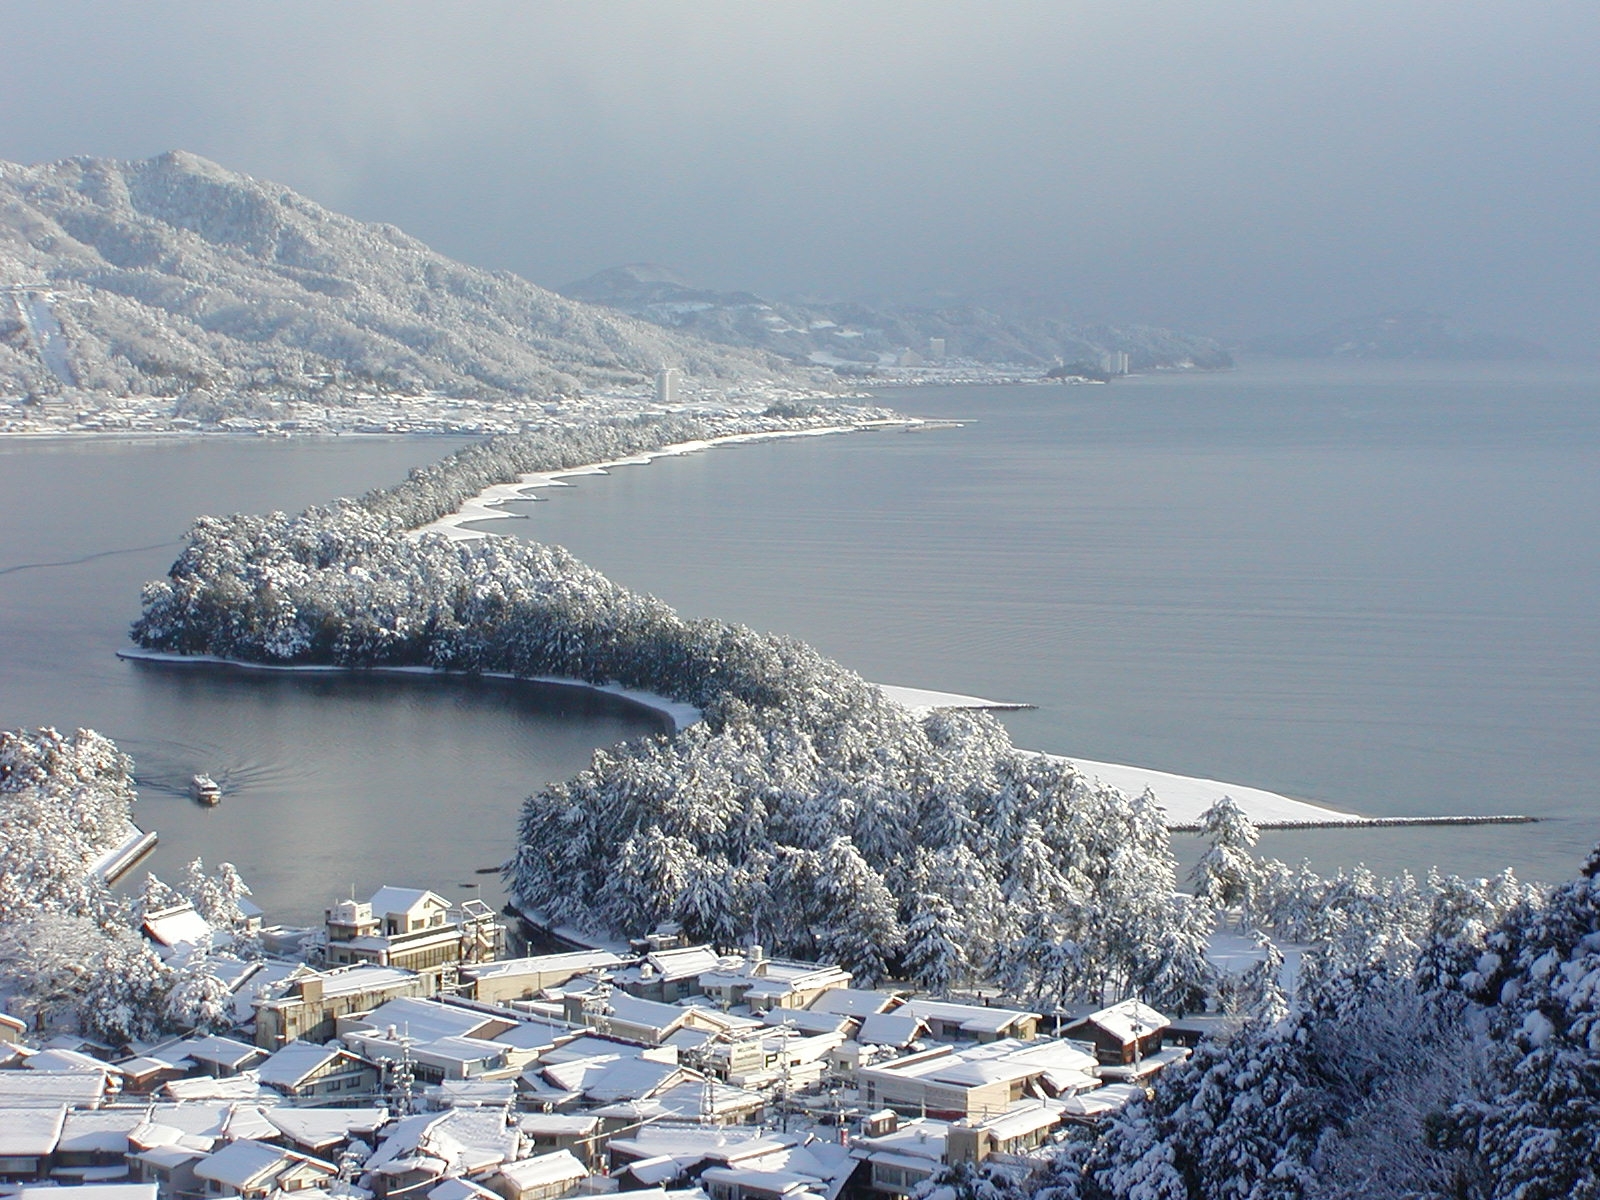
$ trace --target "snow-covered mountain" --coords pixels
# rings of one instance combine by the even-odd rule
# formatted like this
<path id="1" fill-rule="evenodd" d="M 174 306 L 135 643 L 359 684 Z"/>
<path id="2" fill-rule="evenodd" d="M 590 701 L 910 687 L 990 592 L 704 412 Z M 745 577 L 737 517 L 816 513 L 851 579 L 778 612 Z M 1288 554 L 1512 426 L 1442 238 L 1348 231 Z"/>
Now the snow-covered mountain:
<path id="1" fill-rule="evenodd" d="M 284 187 L 250 178 L 188 153 L 172 152 L 142 162 L 79 158 L 34 166 L 0 163 L 0 399 L 67 397 L 80 407 L 124 396 L 171 396 L 175 411 L 209 415 L 301 402 L 337 407 L 362 393 L 406 393 L 485 400 L 534 397 L 639 383 L 666 362 L 701 380 L 748 381 L 784 373 L 784 365 L 760 353 L 730 351 L 549 292 L 504 271 L 490 272 L 456 263 L 390 225 L 367 224 L 330 211 Z"/>
<path id="2" fill-rule="evenodd" d="M 1100 362 L 1107 354 L 1127 353 L 1127 369 L 1221 368 L 1232 364 L 1226 349 L 1209 338 L 1151 326 L 1090 324 L 1073 321 L 1055 306 L 1013 297 L 983 300 L 948 299 L 926 304 L 876 304 L 830 301 L 775 301 L 747 292 L 722 292 L 698 287 L 668 267 L 638 262 L 612 268 L 560 288 L 564 296 L 608 306 L 662 326 L 729 345 L 769 351 L 795 361 L 850 369 L 939 359 L 1044 368 L 1063 362 Z"/>

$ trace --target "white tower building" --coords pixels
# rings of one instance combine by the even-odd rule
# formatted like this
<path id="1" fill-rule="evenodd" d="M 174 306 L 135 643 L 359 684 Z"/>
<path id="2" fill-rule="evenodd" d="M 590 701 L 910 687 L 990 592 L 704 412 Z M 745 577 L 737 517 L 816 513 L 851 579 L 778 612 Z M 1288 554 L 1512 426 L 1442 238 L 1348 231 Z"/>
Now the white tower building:
<path id="1" fill-rule="evenodd" d="M 658 404 L 668 405 L 676 402 L 678 387 L 682 377 L 682 372 L 678 369 L 663 365 L 656 377 L 656 400 Z"/>

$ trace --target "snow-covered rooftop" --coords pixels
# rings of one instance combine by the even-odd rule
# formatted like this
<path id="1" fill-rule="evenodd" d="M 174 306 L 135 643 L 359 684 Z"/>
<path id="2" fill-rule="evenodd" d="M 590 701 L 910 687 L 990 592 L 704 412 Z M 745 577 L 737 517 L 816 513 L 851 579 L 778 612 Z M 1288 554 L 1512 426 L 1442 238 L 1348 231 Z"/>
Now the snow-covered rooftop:
<path id="1" fill-rule="evenodd" d="M 143 926 L 149 936 L 163 946 L 170 948 L 185 944 L 209 945 L 214 932 L 213 927 L 187 902 L 181 905 L 149 914 L 144 918 Z"/>
<path id="2" fill-rule="evenodd" d="M 890 993 L 850 988 L 834 988 L 823 991 L 808 1006 L 809 1011 L 864 1017 L 871 1014 L 883 1012 L 899 1003 L 896 997 Z"/>
<path id="3" fill-rule="evenodd" d="M 208 1076 L 198 1076 L 168 1080 L 162 1087 L 163 1092 L 175 1100 L 187 1102 L 202 1101 L 233 1101 L 257 1099 L 261 1093 L 260 1083 L 255 1073 L 248 1071 L 235 1076 L 216 1078 Z"/>
<path id="4" fill-rule="evenodd" d="M 894 1011 L 871 1014 L 864 1019 L 855 1039 L 863 1045 L 881 1045 L 894 1047 L 907 1046 L 926 1030 L 926 1023 L 913 1013 Z"/>
<path id="5" fill-rule="evenodd" d="M 313 1073 L 348 1052 L 336 1044 L 320 1045 L 297 1040 L 289 1043 L 271 1055 L 255 1069 L 261 1083 L 280 1088 L 294 1088 L 299 1086 Z"/>
<path id="6" fill-rule="evenodd" d="M 584 950 L 570 952 L 497 961 L 489 963 L 463 966 L 461 972 L 464 976 L 475 979 L 492 979 L 522 975 L 558 973 L 568 970 L 576 972 L 603 969 L 619 965 L 625 960 L 609 950 Z"/>
<path id="7" fill-rule="evenodd" d="M 64 1104 L 76 1107 L 95 1107 L 101 1102 L 106 1090 L 106 1075 L 97 1071 L 38 1071 L 0 1071 L 0 1108 L 38 1107 L 51 1108 Z"/>
<path id="8" fill-rule="evenodd" d="M 578 1180 L 588 1177 L 589 1171 L 570 1151 L 562 1149 L 532 1158 L 504 1164 L 500 1168 L 500 1172 L 518 1192 L 567 1180 Z"/>
<path id="9" fill-rule="evenodd" d="M 1129 999 L 1091 1014 L 1085 1019 L 1125 1043 L 1129 1043 L 1165 1028 L 1170 1024 L 1170 1020 L 1158 1011 L 1136 999 Z"/>
<path id="10" fill-rule="evenodd" d="M 258 1047 L 235 1039 L 217 1035 L 188 1038 L 173 1046 L 171 1050 L 197 1062 L 211 1063 L 232 1069 L 236 1069 L 260 1056 L 262 1052 Z"/>
<path id="11" fill-rule="evenodd" d="M 55 1152 L 62 1132 L 66 1111 L 63 1105 L 28 1108 L 10 1107 L 0 1102 L 0 1157 L 41 1157 Z"/>
<path id="12" fill-rule="evenodd" d="M 397 1035 L 408 1037 L 417 1042 L 430 1042 L 441 1038 L 473 1035 L 486 1026 L 496 1023 L 497 1018 L 423 998 L 397 998 L 386 1002 L 361 1019 L 358 1025 L 381 1033 L 392 1027 Z"/>
<path id="13" fill-rule="evenodd" d="M 936 1021 L 959 1024 L 962 1031 L 977 1034 L 1002 1032 L 1017 1022 L 1031 1018 L 1037 1020 L 1040 1014 L 1019 1010 L 964 1004 L 920 998 L 914 998 L 905 1002 L 904 1009 L 929 1022 Z"/>
<path id="14" fill-rule="evenodd" d="M 230 1143 L 196 1163 L 194 1169 L 197 1177 L 213 1181 L 239 1192 L 282 1169 L 292 1161 L 291 1152 L 253 1140 L 238 1140 Z"/>
<path id="15" fill-rule="evenodd" d="M 266 1111 L 266 1117 L 282 1135 L 307 1151 L 314 1152 L 324 1151 L 353 1136 L 369 1136 L 388 1120 L 388 1110 L 382 1107 L 336 1108 L 278 1106 Z"/>
<path id="16" fill-rule="evenodd" d="M 410 915 L 420 908 L 427 906 L 447 909 L 451 906 L 444 897 L 426 889 L 382 886 L 373 894 L 370 901 L 371 909 L 374 915 Z"/>

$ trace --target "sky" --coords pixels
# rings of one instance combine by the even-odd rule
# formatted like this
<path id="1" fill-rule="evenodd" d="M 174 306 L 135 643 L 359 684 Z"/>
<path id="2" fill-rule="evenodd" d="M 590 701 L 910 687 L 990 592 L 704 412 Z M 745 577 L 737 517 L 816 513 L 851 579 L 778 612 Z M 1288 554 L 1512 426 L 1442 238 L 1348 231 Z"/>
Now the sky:
<path id="1" fill-rule="evenodd" d="M 1235 339 L 1406 307 L 1590 354 L 1600 316 L 1600 5 L 1549 0 L 1429 3 L 1194 0 L 730 3 L 723 0 L 545 3 L 276 2 L 269 4 L 0 0 L 0 159 L 28 164 L 79 155 L 134 159 L 183 148 L 365 220 L 392 222 L 449 255 L 555 287 L 622 262 L 664 263 L 704 286 L 840 298 L 1021 293 L 1058 300 L 1083 318 L 1151 322 Z"/>

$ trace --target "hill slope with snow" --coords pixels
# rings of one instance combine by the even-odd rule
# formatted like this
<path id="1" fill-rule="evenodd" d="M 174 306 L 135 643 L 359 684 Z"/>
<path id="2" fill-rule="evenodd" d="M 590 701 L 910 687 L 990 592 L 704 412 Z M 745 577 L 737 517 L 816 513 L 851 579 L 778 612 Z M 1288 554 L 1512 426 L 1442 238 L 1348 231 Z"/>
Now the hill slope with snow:
<path id="1" fill-rule="evenodd" d="M 1098 362 L 1109 353 L 1126 353 L 1130 370 L 1220 368 L 1233 365 L 1227 350 L 1213 339 L 1152 326 L 1087 324 L 1072 320 L 1047 302 L 1000 296 L 983 302 L 952 298 L 928 304 L 775 301 L 747 292 L 722 292 L 698 287 L 668 267 L 638 262 L 612 268 L 558 289 L 567 297 L 608 306 L 652 323 L 727 345 L 762 350 L 802 363 L 866 369 L 898 363 L 949 360 L 1044 369 L 1061 362 Z M 942 342 L 943 354 L 932 348 Z"/>
<path id="2" fill-rule="evenodd" d="M 173 152 L 139 162 L 78 158 L 29 167 L 0 162 L 0 398 L 43 402 L 64 395 L 81 408 L 121 396 L 172 397 L 174 413 L 206 419 L 274 404 L 346 405 L 355 394 L 393 392 L 482 399 L 540 397 L 641 383 L 665 361 L 702 380 L 747 381 L 783 374 L 783 365 L 765 355 L 712 346 L 606 309 L 565 299 L 508 273 L 483 271 L 450 260 L 392 226 L 363 223 L 330 211 L 286 188 L 238 174 L 188 153 Z"/>

